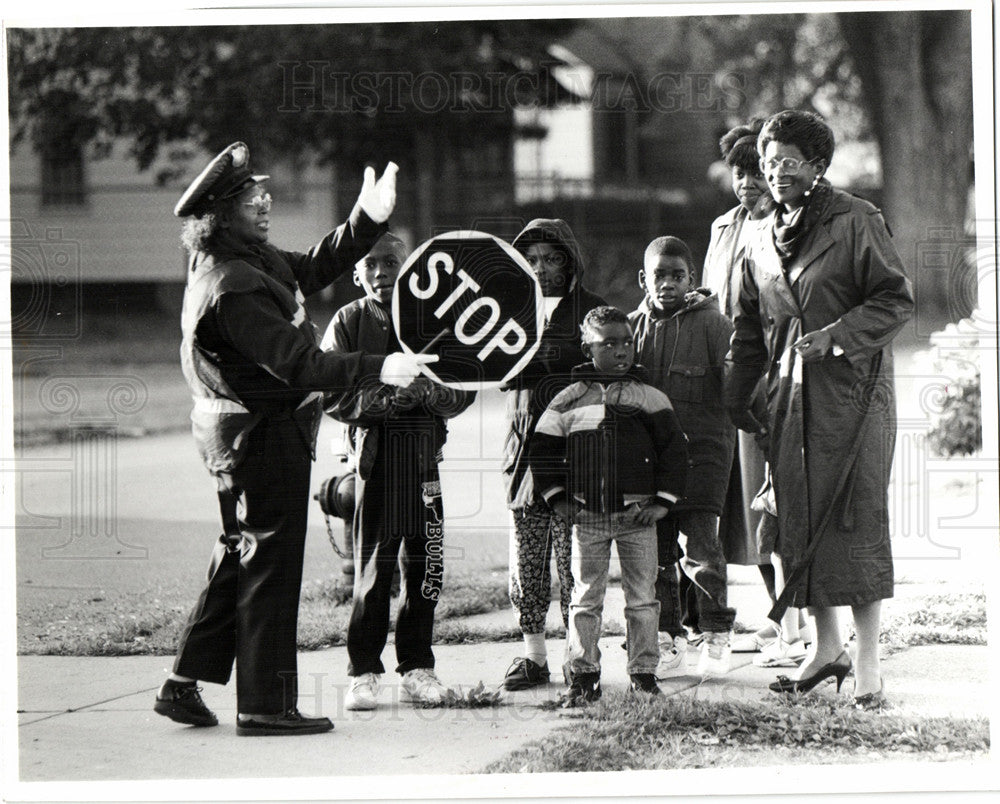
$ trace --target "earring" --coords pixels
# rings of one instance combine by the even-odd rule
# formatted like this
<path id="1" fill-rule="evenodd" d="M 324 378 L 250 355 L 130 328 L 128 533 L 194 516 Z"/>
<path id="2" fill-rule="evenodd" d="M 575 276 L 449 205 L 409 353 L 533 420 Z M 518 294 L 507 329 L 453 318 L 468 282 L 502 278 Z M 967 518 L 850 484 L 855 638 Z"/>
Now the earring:
<path id="1" fill-rule="evenodd" d="M 809 197 L 818 184 L 821 178 L 821 175 L 817 175 L 814 179 L 810 188 L 803 193 L 804 197 Z"/>

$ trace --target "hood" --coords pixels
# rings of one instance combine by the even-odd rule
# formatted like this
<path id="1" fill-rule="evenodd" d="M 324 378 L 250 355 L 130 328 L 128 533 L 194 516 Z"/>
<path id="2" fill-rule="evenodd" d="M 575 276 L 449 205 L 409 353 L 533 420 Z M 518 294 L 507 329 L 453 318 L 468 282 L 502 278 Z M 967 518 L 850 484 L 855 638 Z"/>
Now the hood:
<path id="1" fill-rule="evenodd" d="M 701 287 L 685 293 L 685 304 L 681 308 L 665 318 L 672 318 L 696 310 L 710 308 L 721 310 L 717 294 L 706 288 Z M 639 308 L 640 312 L 651 317 L 657 317 L 647 296 L 641 303 Z"/>
<path id="2" fill-rule="evenodd" d="M 628 380 L 636 381 L 648 385 L 648 372 L 645 367 L 635 362 L 630 369 L 622 375 L 608 375 L 599 373 L 591 361 L 575 366 L 571 372 L 572 381 L 586 381 L 606 383 L 618 382 Z"/>
<path id="3" fill-rule="evenodd" d="M 551 219 L 539 218 L 530 221 L 514 240 L 512 244 L 516 250 L 523 252 L 528 246 L 539 243 L 546 243 L 560 246 L 568 253 L 573 267 L 572 274 L 578 281 L 582 279 L 584 268 L 582 253 L 569 225 L 563 219 Z"/>

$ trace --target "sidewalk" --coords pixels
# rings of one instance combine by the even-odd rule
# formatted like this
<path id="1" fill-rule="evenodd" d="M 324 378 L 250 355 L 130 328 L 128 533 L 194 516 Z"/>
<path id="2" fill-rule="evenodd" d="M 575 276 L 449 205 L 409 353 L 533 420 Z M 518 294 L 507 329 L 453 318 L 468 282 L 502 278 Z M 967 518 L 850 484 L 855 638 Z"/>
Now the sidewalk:
<path id="1" fill-rule="evenodd" d="M 343 710 L 347 660 L 345 648 L 299 654 L 302 711 L 330 716 L 337 726 L 332 733 L 292 739 L 242 738 L 235 735 L 235 685 L 206 685 L 203 696 L 221 720 L 217 728 L 202 729 L 180 726 L 152 713 L 155 691 L 170 669 L 171 657 L 88 658 L 29 656 L 19 658 L 19 731 L 21 781 L 206 779 L 241 778 L 248 779 L 477 773 L 493 761 L 560 726 L 573 724 L 564 711 L 539 708 L 538 704 L 556 699 L 563 688 L 559 667 L 564 641 L 552 640 L 549 649 L 552 683 L 540 689 L 505 695 L 503 704 L 493 709 L 418 709 L 398 701 L 397 676 L 391 671 L 392 647 L 384 653 L 387 668 L 378 711 L 357 713 Z M 886 689 L 896 713 L 911 716 L 982 716 L 989 709 L 989 647 L 949 645 L 911 648 L 885 660 Z M 435 646 L 439 676 L 446 685 L 469 690 L 481 681 L 494 689 L 520 648 L 519 642 Z M 732 670 L 726 677 L 704 682 L 693 674 L 665 681 L 660 687 L 667 694 L 750 701 L 770 698 L 767 684 L 788 670 L 756 668 L 750 654 L 734 654 Z M 620 636 L 601 639 L 603 684 L 607 692 L 626 689 L 625 657 Z M 621 619 L 621 588 L 611 587 L 606 606 L 607 620 Z M 854 683 L 848 679 L 840 695 L 850 695 Z M 689 654 L 689 671 L 693 672 L 698 652 Z M 832 685 L 814 694 L 834 696 Z M 501 612 L 494 615 L 509 622 L 510 612 Z"/>

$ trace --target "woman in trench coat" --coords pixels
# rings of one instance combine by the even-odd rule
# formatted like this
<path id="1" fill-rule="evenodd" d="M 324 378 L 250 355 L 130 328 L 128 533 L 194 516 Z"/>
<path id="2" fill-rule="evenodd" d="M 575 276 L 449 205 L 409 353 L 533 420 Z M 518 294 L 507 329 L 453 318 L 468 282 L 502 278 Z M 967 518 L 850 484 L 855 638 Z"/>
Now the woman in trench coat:
<path id="1" fill-rule="evenodd" d="M 893 568 L 889 536 L 887 492 L 896 430 L 891 342 L 913 311 L 911 287 L 879 209 L 830 185 L 824 178 L 835 146 L 831 130 L 816 114 L 786 110 L 767 120 L 757 140 L 763 168 L 776 207 L 768 222 L 768 233 L 748 246 L 734 322 L 735 331 L 727 361 L 726 398 L 735 423 L 747 431 L 767 431 L 779 527 L 776 547 L 789 576 L 772 616 L 784 606 L 807 606 L 816 623 L 817 639 L 794 678 L 780 677 L 770 688 L 780 692 L 805 692 L 831 676 L 840 684 L 853 665 L 843 646 L 835 606 L 851 606 L 857 635 L 854 699 L 859 707 L 872 708 L 884 704 L 878 645 L 881 600 L 893 595 Z M 767 377 L 767 422 L 759 423 L 748 410 L 753 390 L 762 373 Z"/>

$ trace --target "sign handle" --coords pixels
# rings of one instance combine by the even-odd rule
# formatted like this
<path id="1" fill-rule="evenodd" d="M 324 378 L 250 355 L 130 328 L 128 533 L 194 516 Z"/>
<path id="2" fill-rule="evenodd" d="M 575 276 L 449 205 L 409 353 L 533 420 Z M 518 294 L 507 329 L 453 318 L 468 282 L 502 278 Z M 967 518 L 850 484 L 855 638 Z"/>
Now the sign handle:
<path id="1" fill-rule="evenodd" d="M 428 353 L 430 349 L 438 343 L 444 335 L 448 333 L 449 328 L 445 327 L 427 344 L 416 354 L 424 354 Z"/>

